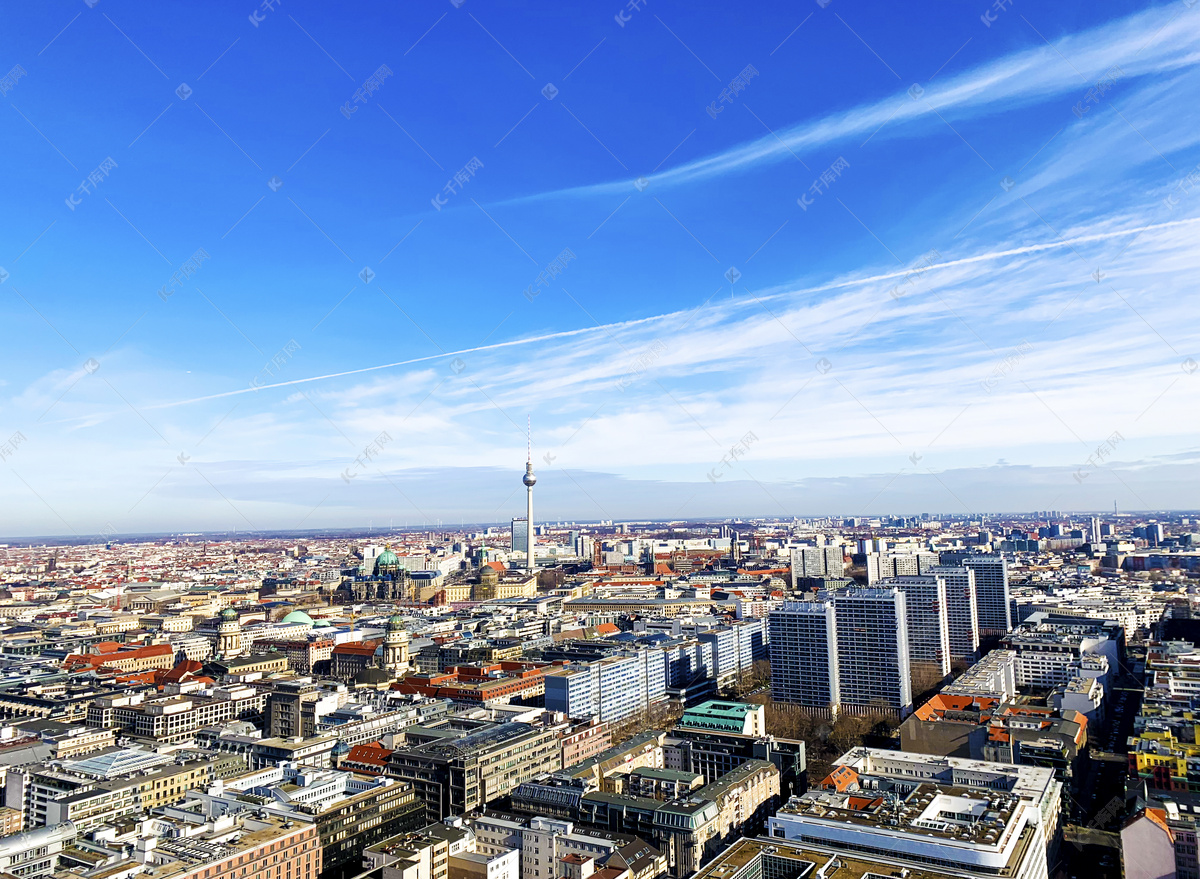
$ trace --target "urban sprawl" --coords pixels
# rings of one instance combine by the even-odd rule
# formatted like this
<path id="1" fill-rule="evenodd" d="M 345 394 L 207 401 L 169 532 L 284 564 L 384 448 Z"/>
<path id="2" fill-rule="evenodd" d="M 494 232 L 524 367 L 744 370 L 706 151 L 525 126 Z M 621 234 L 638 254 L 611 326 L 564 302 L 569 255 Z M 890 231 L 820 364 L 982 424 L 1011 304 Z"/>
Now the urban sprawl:
<path id="1" fill-rule="evenodd" d="M 1057 511 L 979 516 L 730 521 L 533 524 L 533 467 L 525 468 L 530 513 L 504 526 L 305 536 L 177 536 L 0 545 L 0 879 L 660 879 L 1027 879 L 1116 877 L 1200 879 L 1200 532 L 1200 519 L 1176 513 L 1069 514 Z"/>

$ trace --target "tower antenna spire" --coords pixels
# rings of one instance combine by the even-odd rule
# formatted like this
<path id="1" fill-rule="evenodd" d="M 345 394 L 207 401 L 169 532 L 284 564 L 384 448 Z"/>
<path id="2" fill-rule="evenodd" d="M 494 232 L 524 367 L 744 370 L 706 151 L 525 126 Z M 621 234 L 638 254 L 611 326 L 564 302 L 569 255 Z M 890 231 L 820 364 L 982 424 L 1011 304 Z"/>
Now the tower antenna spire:
<path id="1" fill-rule="evenodd" d="M 526 571 L 532 573 L 535 567 L 533 504 L 533 488 L 537 481 L 532 469 L 531 436 L 531 417 L 527 414 L 527 458 L 526 471 L 522 480 L 527 489 L 526 542 Z"/>

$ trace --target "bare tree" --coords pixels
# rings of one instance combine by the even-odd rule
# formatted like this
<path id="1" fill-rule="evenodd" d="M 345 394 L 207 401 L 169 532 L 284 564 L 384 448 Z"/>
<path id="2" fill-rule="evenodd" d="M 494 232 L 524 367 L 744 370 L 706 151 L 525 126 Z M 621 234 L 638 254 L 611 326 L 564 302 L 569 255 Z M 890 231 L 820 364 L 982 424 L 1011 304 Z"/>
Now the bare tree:
<path id="1" fill-rule="evenodd" d="M 614 723 L 610 728 L 610 736 L 613 744 L 618 744 L 641 732 L 669 730 L 677 724 L 682 716 L 683 707 L 672 701 L 652 703 L 648 708 Z"/>
<path id="2" fill-rule="evenodd" d="M 859 715 L 842 714 L 834 722 L 827 741 L 838 754 L 844 753 L 862 744 L 865 736 L 869 734 L 874 725 L 873 719 L 867 716 Z"/>
<path id="3" fill-rule="evenodd" d="M 740 671 L 729 689 L 732 695 L 737 698 L 744 697 L 765 686 L 770 682 L 771 669 L 769 660 L 755 660 L 751 666 Z"/>
<path id="4" fill-rule="evenodd" d="M 922 704 L 933 694 L 944 679 L 940 669 L 935 663 L 915 662 L 911 666 L 911 689 L 915 703 Z"/>

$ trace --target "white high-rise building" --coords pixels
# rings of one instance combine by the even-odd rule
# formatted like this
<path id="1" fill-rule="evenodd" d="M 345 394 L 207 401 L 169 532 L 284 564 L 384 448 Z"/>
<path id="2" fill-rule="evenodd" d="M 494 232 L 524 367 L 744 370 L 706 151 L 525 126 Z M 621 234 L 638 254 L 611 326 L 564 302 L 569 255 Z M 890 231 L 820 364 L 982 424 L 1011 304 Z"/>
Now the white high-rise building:
<path id="1" fill-rule="evenodd" d="M 944 579 L 946 586 L 946 601 L 951 661 L 962 660 L 973 662 L 977 656 L 980 644 L 977 595 L 973 569 L 962 567 L 937 565 L 927 569 L 928 575 Z"/>
<path id="2" fill-rule="evenodd" d="M 879 585 L 898 589 L 904 594 L 907 622 L 910 661 L 924 663 L 935 667 L 944 678 L 951 670 L 951 653 L 949 636 L 946 581 L 942 578 L 933 575 L 897 577 L 883 580 Z"/>
<path id="3" fill-rule="evenodd" d="M 641 649 L 629 656 L 613 656 L 585 663 L 572 663 L 548 673 L 545 679 L 545 706 L 547 710 L 560 712 L 577 719 L 596 717 L 603 723 L 616 722 L 646 710 L 653 704 L 667 699 L 667 675 L 666 654 L 662 649 Z"/>
<path id="4" fill-rule="evenodd" d="M 911 668 L 905 595 L 895 588 L 853 588 L 821 593 L 815 601 L 791 602 L 770 613 L 768 618 L 773 699 L 814 707 L 857 710 L 892 710 L 904 716 L 911 711 Z"/>

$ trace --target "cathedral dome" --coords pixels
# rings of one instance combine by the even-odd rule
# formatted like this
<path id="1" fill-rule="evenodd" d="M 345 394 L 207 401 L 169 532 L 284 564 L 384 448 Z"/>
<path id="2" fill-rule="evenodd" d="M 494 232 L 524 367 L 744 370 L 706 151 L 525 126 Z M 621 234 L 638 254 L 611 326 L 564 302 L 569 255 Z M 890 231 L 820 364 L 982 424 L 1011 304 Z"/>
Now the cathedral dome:
<path id="1" fill-rule="evenodd" d="M 389 548 L 385 548 L 385 550 L 377 557 L 375 569 L 376 573 L 392 573 L 398 571 L 400 564 L 398 556 Z"/>

